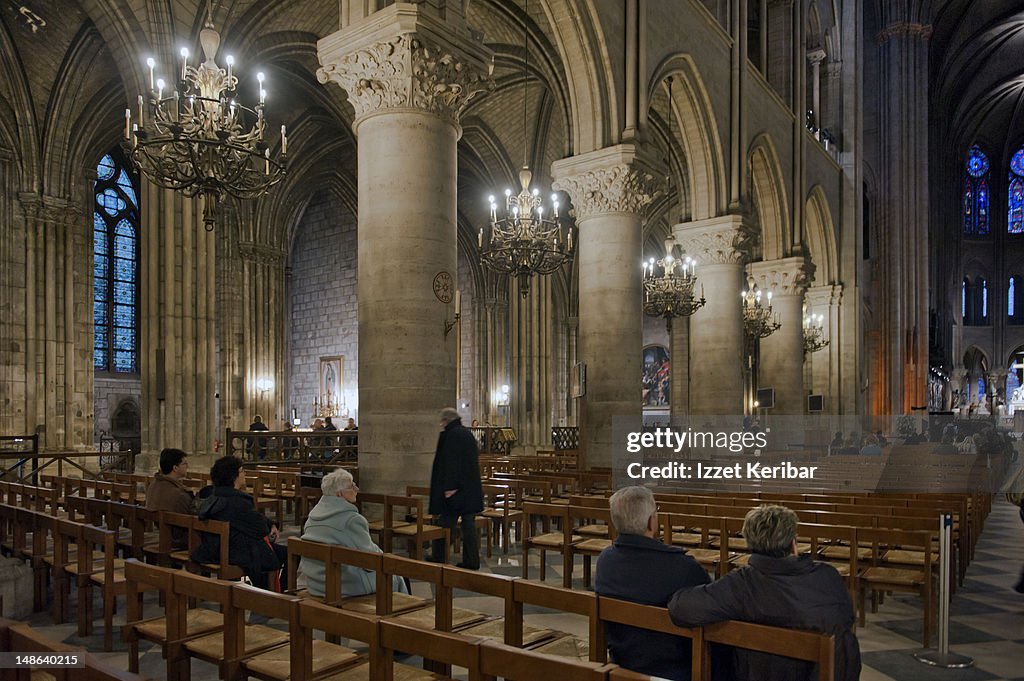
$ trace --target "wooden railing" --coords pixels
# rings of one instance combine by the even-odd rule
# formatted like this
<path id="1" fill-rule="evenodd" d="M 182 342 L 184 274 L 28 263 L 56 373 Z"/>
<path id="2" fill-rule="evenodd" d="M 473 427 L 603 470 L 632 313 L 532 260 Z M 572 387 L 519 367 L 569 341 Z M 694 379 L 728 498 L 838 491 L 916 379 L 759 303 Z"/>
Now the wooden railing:
<path id="1" fill-rule="evenodd" d="M 247 462 L 266 463 L 281 461 L 299 463 L 339 463 L 356 461 L 358 452 L 358 430 L 344 431 L 237 431 L 226 429 L 226 454 L 237 456 Z"/>

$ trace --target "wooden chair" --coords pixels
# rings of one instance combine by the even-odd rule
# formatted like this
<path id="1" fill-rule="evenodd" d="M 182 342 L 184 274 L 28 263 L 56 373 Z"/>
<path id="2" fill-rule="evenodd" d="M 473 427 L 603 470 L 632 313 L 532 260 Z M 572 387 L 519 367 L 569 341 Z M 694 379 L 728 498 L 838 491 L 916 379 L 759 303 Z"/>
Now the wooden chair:
<path id="1" fill-rule="evenodd" d="M 419 560 L 423 560 L 423 543 L 444 540 L 444 549 L 443 562 L 448 562 L 451 538 L 447 529 L 427 522 L 424 510 L 424 499 L 417 497 L 387 495 L 385 501 L 383 536 L 383 548 L 386 553 L 392 552 L 394 538 L 406 539 L 409 543 L 409 555 Z M 401 512 L 406 520 L 395 523 L 395 511 Z"/>
<path id="2" fill-rule="evenodd" d="M 597 596 L 591 592 L 561 588 L 524 580 L 517 580 L 513 586 L 514 600 L 520 604 L 530 604 L 587 617 L 589 633 L 587 640 L 589 650 L 587 654 L 591 661 L 606 662 L 607 648 L 604 628 L 598 616 Z M 575 641 L 575 637 L 560 631 L 551 631 L 555 640 L 533 647 L 539 652 L 544 652 L 568 639 Z M 524 641 L 513 641 L 511 645 L 532 647 Z M 524 632 L 529 629 L 524 625 L 520 627 Z M 571 646 L 575 650 L 579 646 Z"/>
<path id="3" fill-rule="evenodd" d="M 671 620 L 666 608 L 646 605 L 600 596 L 597 600 L 597 617 L 604 630 L 605 641 L 607 638 L 607 623 L 619 624 L 690 639 L 693 651 L 691 662 L 691 679 L 702 679 L 704 659 L 699 652 L 703 642 L 703 630 L 699 628 L 684 628 L 676 626 Z M 626 676 L 620 675 L 614 678 L 629 678 Z"/>
<path id="4" fill-rule="evenodd" d="M 80 636 L 90 635 L 92 627 L 92 587 L 100 587 L 103 606 L 104 634 L 104 651 L 112 651 L 113 637 L 113 617 L 117 597 L 127 594 L 124 572 L 124 561 L 116 557 L 116 532 L 90 525 L 82 525 L 79 529 L 77 555 L 77 563 L 72 563 L 65 568 L 68 573 L 77 577 L 79 622 L 78 631 Z"/>
<path id="5" fill-rule="evenodd" d="M 572 531 L 581 537 L 580 541 L 569 545 L 570 571 L 575 567 L 575 555 L 583 555 L 584 588 L 589 588 L 591 583 L 591 563 L 593 558 L 599 555 L 602 551 L 610 546 L 616 537 L 615 529 L 611 521 L 610 511 L 606 508 L 587 508 L 569 505 L 569 522 L 579 525 Z M 594 520 L 602 521 L 594 524 Z"/>
<path id="6" fill-rule="evenodd" d="M 340 596 L 340 576 L 337 564 L 331 561 L 331 553 L 332 545 L 302 539 L 298 537 L 290 537 L 287 541 L 289 568 L 288 575 L 287 593 L 306 598 L 310 598 L 330 603 L 338 602 Z M 325 592 L 323 596 L 314 596 L 306 589 L 298 589 L 298 575 L 303 561 L 316 561 L 324 566 L 324 588 Z"/>
<path id="7" fill-rule="evenodd" d="M 817 663 L 819 681 L 833 681 L 835 670 L 835 640 L 832 635 L 733 621 L 704 626 L 700 650 L 702 677 L 696 677 L 701 681 L 711 681 L 710 644 L 720 644 Z M 699 655 L 696 649 L 695 657 Z"/>
<path id="8" fill-rule="evenodd" d="M 229 556 L 230 530 L 230 524 L 225 521 L 208 520 L 204 521 L 194 517 L 192 521 L 190 536 L 190 553 L 198 547 L 203 540 L 204 536 L 215 536 L 219 552 L 219 557 L 217 563 L 197 563 L 189 558 L 189 565 L 202 574 L 210 574 L 224 580 L 237 580 L 242 578 L 245 574 L 242 568 L 230 563 Z"/>
<path id="9" fill-rule="evenodd" d="M 168 641 L 173 640 L 182 641 L 222 630 L 224 625 L 223 614 L 207 608 L 188 608 L 187 600 L 176 596 L 173 589 L 173 577 L 177 571 L 164 567 L 149 565 L 130 558 L 125 564 L 127 603 L 126 623 L 122 630 L 122 637 L 129 645 L 129 671 L 137 674 L 139 667 L 139 640 L 147 640 L 160 646 L 162 655 L 166 658 Z M 164 613 L 157 617 L 145 618 L 142 605 L 142 595 L 146 590 L 158 590 L 164 603 Z M 177 672 L 168 659 L 167 679 L 176 678 Z"/>
<path id="10" fill-rule="evenodd" d="M 872 612 L 877 612 L 879 594 L 884 591 L 903 591 L 917 594 L 922 598 L 923 616 L 923 627 L 922 638 L 925 649 L 930 645 L 935 608 L 933 601 L 933 585 L 934 575 L 931 567 L 932 533 L 925 531 L 909 531 L 872 528 L 858 528 L 858 541 L 871 543 L 871 557 L 868 566 L 861 571 L 859 590 L 860 625 L 865 625 L 865 596 L 867 588 L 872 589 Z M 921 567 L 887 567 L 883 565 L 886 551 L 897 549 L 909 549 L 922 551 L 924 558 Z"/>
<path id="11" fill-rule="evenodd" d="M 479 639 L 470 638 L 457 634 L 420 628 L 392 620 L 384 619 L 379 622 L 382 665 L 386 675 L 389 669 L 394 670 L 394 653 L 398 651 L 408 654 L 421 655 L 424 659 L 424 668 L 434 672 L 435 676 L 426 678 L 447 679 L 452 665 L 467 668 L 467 681 L 482 681 L 479 666 Z M 338 681 L 350 681 L 342 676 Z"/>
<path id="12" fill-rule="evenodd" d="M 485 500 L 485 508 L 481 515 L 489 521 L 492 526 L 488 531 L 488 540 L 487 557 L 491 557 L 491 535 L 497 531 L 501 531 L 501 542 L 503 553 L 507 556 L 511 542 L 511 527 L 514 523 L 516 530 L 516 539 L 521 542 L 523 513 L 521 508 L 517 506 L 517 498 L 509 485 L 485 484 L 483 488 Z"/>
<path id="13" fill-rule="evenodd" d="M 79 647 L 71 646 L 47 637 L 23 623 L 18 623 L 7 620 L 0 620 L 0 651 L 41 654 L 57 654 L 76 657 L 77 666 L 69 668 L 54 668 L 46 672 L 46 677 L 58 681 L 77 681 L 81 679 L 89 681 L 144 681 L 136 674 L 122 671 Z M 27 681 L 38 678 L 43 675 L 28 669 L 0 669 L 0 681 Z"/>
<path id="14" fill-rule="evenodd" d="M 299 626 L 302 635 L 291 639 L 291 647 L 299 647 L 301 666 L 295 669 L 299 678 L 309 679 L 313 676 L 315 631 L 323 631 L 327 640 L 344 638 L 361 642 L 367 646 L 366 654 L 341 673 L 331 676 L 335 680 L 346 679 L 358 681 L 384 678 L 383 651 L 380 645 L 379 618 L 372 615 L 364 615 L 351 612 L 340 612 L 335 608 L 305 599 L 299 603 Z M 436 675 L 404 665 L 395 664 L 392 669 L 393 679 L 416 681 L 432 681 Z"/>
<path id="15" fill-rule="evenodd" d="M 233 583 L 177 570 L 173 578 L 173 592 L 176 598 L 210 602 L 219 606 L 223 614 L 224 625 L 222 630 L 196 637 L 182 636 L 184 629 L 179 618 L 175 631 L 181 637 L 168 642 L 168 664 L 175 666 L 182 680 L 190 678 L 190 658 L 195 657 L 217 666 L 223 679 L 234 679 L 238 673 L 241 659 L 287 643 L 289 634 L 261 624 L 246 625 L 244 619 L 245 611 L 235 606 L 232 596 Z"/>
<path id="16" fill-rule="evenodd" d="M 522 561 L 522 577 L 527 580 L 529 573 L 529 550 L 536 547 L 540 552 L 540 581 L 546 580 L 546 551 L 557 551 L 563 557 L 563 586 L 571 589 L 573 567 L 571 549 L 572 545 L 582 541 L 582 537 L 573 533 L 568 506 L 527 502 L 523 503 L 523 512 L 527 527 L 527 535 L 523 538 Z M 532 519 L 535 515 L 543 518 L 542 534 L 534 536 Z M 560 524 L 561 530 L 552 531 L 552 520 Z"/>
<path id="17" fill-rule="evenodd" d="M 229 669 L 237 663 L 240 677 L 252 676 L 269 681 L 284 681 L 294 678 L 304 678 L 300 671 L 306 669 L 305 659 L 311 659 L 310 672 L 317 677 L 350 665 L 359 659 L 359 654 L 354 650 L 325 640 L 315 639 L 307 643 L 305 637 L 309 631 L 300 627 L 299 608 L 302 599 L 292 596 L 270 592 L 247 585 L 237 583 L 232 590 L 232 607 L 243 611 L 247 610 L 288 624 L 288 645 L 272 647 L 253 655 L 246 654 L 247 644 L 246 638 L 248 626 L 238 630 L 239 639 L 226 644 L 233 654 L 239 656 L 237 660 L 229 659 Z"/>
<path id="18" fill-rule="evenodd" d="M 500 677 L 508 681 L 533 681 L 537 679 L 556 679 L 560 681 L 603 681 L 607 678 L 602 663 L 580 661 L 523 650 L 492 641 L 485 641 L 480 644 L 480 669 L 483 679 L 493 680 Z"/>

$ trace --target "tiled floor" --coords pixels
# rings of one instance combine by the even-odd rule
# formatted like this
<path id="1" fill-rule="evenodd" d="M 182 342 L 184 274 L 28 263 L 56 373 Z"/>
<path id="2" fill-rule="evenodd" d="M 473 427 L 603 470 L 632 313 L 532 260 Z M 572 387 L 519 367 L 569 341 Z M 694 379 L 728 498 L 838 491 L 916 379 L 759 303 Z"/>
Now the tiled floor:
<path id="1" fill-rule="evenodd" d="M 1024 530 L 1015 508 L 1000 499 L 988 519 L 964 585 L 952 598 L 950 623 L 950 647 L 953 652 L 974 657 L 974 667 L 950 671 L 926 666 L 913 658 L 913 653 L 920 649 L 921 611 L 918 598 L 898 596 L 887 598 L 877 614 L 869 614 L 867 627 L 858 630 L 863 662 L 862 681 L 971 681 L 1024 680 L 1024 596 L 1011 590 L 1024 563 Z M 526 625 L 563 631 L 586 638 L 587 622 L 583 617 L 548 611 L 539 607 L 526 607 Z M 53 625 L 48 613 L 36 613 L 29 622 L 54 638 L 100 650 L 102 635 L 94 635 L 85 640 L 77 638 L 75 624 Z M 457 592 L 455 606 L 496 615 L 502 613 L 497 599 Z M 521 574 L 520 555 L 497 555 L 484 561 L 483 571 L 517 576 Z M 166 676 L 159 650 L 142 644 L 141 672 L 157 680 Z M 203 663 L 192 662 L 192 678 L 198 681 L 217 679 L 216 668 Z M 114 652 L 99 654 L 123 669 L 127 668 L 127 647 L 117 640 Z M 549 557 L 548 584 L 561 585 L 560 559 Z M 539 576 L 539 563 L 535 551 L 530 558 L 531 579 Z M 414 594 L 430 596 L 429 586 L 414 583 Z M 573 584 L 582 589 L 582 567 L 578 561 Z M 123 610 L 115 621 L 123 622 Z"/>

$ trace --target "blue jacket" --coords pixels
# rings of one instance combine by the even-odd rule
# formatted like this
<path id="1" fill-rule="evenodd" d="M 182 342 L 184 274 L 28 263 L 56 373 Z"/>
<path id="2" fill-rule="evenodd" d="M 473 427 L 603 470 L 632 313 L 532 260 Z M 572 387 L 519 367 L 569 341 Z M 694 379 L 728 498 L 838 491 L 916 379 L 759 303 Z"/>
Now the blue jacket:
<path id="1" fill-rule="evenodd" d="M 357 550 L 381 553 L 381 549 L 373 542 L 368 529 L 368 523 L 355 506 L 343 498 L 335 496 L 323 496 L 312 509 L 304 526 L 302 539 L 328 544 L 334 544 Z M 375 572 L 353 566 L 343 565 L 342 570 L 342 596 L 347 597 L 374 593 L 376 589 Z M 305 575 L 309 594 L 322 598 L 325 593 L 325 568 L 324 563 L 302 557 L 298 571 Z M 393 590 L 408 594 L 405 583 L 400 577 L 394 576 Z"/>
<path id="2" fill-rule="evenodd" d="M 706 571 L 680 547 L 668 546 L 658 540 L 640 535 L 622 534 L 597 558 L 595 591 L 600 595 L 664 608 L 678 589 L 706 584 L 710 581 Z M 688 681 L 691 677 L 691 643 L 689 639 L 618 624 L 608 624 L 607 629 L 608 646 L 615 663 L 636 672 L 678 681 Z"/>

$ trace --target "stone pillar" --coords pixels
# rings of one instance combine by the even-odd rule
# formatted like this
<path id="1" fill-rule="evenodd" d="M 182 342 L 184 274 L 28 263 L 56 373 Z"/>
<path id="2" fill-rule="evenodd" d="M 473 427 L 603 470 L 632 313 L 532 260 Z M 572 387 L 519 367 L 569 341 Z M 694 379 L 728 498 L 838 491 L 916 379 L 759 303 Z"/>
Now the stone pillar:
<path id="1" fill-rule="evenodd" d="M 438 299 L 453 296 L 456 288 L 457 142 L 460 136 L 459 116 L 471 97 L 483 89 L 491 67 L 490 51 L 470 40 L 464 27 L 448 25 L 430 4 L 395 3 L 318 42 L 319 82 L 333 81 L 345 90 L 355 110 L 353 129 L 358 138 L 358 283 L 360 446 L 360 480 L 373 492 L 403 492 L 406 485 L 427 482 L 438 433 L 438 411 L 455 403 L 456 336 L 445 336 L 445 322 L 452 314 L 451 306 Z"/>
<path id="2" fill-rule="evenodd" d="M 689 390 L 690 362 L 690 316 L 674 319 L 670 333 L 670 346 L 669 351 L 671 372 L 670 379 L 670 413 L 673 418 L 684 417 L 690 413 L 690 394 Z"/>
<path id="3" fill-rule="evenodd" d="M 807 54 L 807 60 L 811 67 L 811 84 L 812 94 L 810 107 L 813 112 L 813 117 L 812 122 L 816 130 L 815 136 L 820 139 L 820 129 L 823 125 L 824 118 L 821 108 L 821 83 L 820 66 L 826 55 L 824 51 L 820 48 Z"/>
<path id="4" fill-rule="evenodd" d="M 837 414 L 841 412 L 840 373 L 840 364 L 841 352 L 844 345 L 840 330 L 843 289 L 842 285 L 825 285 L 808 288 L 805 295 L 806 315 L 819 314 L 823 317 L 823 338 L 829 342 L 826 347 L 805 357 L 804 362 L 810 365 L 810 382 L 807 386 L 812 394 L 821 394 L 824 398 L 824 412 L 830 414 Z"/>
<path id="5" fill-rule="evenodd" d="M 841 107 L 842 91 L 841 85 L 842 67 L 842 61 L 838 59 L 829 59 L 826 66 L 826 71 L 824 105 L 824 110 L 819 116 L 821 128 L 827 130 L 838 143 L 842 125 L 842 111 Z"/>
<path id="6" fill-rule="evenodd" d="M 660 177 L 640 155 L 635 144 L 623 144 L 556 162 L 553 166 L 554 188 L 568 193 L 574 205 L 579 232 L 579 359 L 587 365 L 587 384 L 581 412 L 581 447 L 587 466 L 612 466 L 612 418 L 623 416 L 641 418 L 642 282 L 640 267 L 642 252 L 642 213 L 655 197 L 655 178 Z"/>
<path id="7" fill-rule="evenodd" d="M 219 427 L 216 395 L 218 391 L 217 314 L 214 295 L 217 290 L 217 231 L 205 231 L 199 202 L 143 180 L 139 272 L 140 298 L 139 361 L 142 384 L 141 428 L 143 455 L 137 462 L 137 470 L 150 472 L 156 469 L 156 456 L 163 447 L 177 447 L 194 456 L 211 453 L 215 440 L 224 436 Z"/>
<path id="8" fill-rule="evenodd" d="M 774 333 L 760 341 L 758 387 L 775 388 L 775 406 L 770 413 L 782 415 L 801 415 L 806 412 L 803 376 L 803 297 L 807 282 L 806 261 L 801 257 L 792 257 L 771 261 L 752 262 L 749 268 L 755 282 L 762 291 L 774 291 L 772 306 L 782 325 Z"/>
<path id="9" fill-rule="evenodd" d="M 552 380 L 551 277 L 533 277 L 527 298 L 515 294 L 510 296 L 510 331 L 509 335 L 511 368 L 510 393 L 511 424 L 517 435 L 517 446 L 523 453 L 535 454 L 538 447 L 551 447 L 551 391 Z"/>
<path id="10" fill-rule="evenodd" d="M 741 216 L 729 215 L 710 219 L 674 225 L 673 231 L 685 252 L 697 261 L 697 278 L 708 303 L 691 317 L 689 345 L 690 349 L 690 415 L 738 415 L 743 413 L 743 392 L 744 340 L 742 326 L 742 306 L 740 294 L 744 284 L 743 267 L 739 248 L 742 222 Z"/>
<path id="11" fill-rule="evenodd" d="M 790 102 L 793 89 L 793 26 L 792 15 L 794 7 L 794 0 L 768 0 L 765 26 L 767 33 L 767 60 L 765 74 L 769 82 L 784 101 Z M 798 116 L 802 118 L 803 114 L 797 111 Z"/>
<path id="12" fill-rule="evenodd" d="M 879 404 L 883 413 L 902 414 L 927 403 L 928 348 L 929 254 L 928 226 L 929 114 L 928 106 L 930 13 L 934 10 L 930 3 L 880 2 L 879 62 L 881 69 L 878 100 L 886 103 L 878 121 L 881 148 L 888 150 L 879 174 L 879 267 L 876 292 L 880 307 L 875 317 L 879 335 L 882 384 L 874 388 L 883 392 Z"/>

